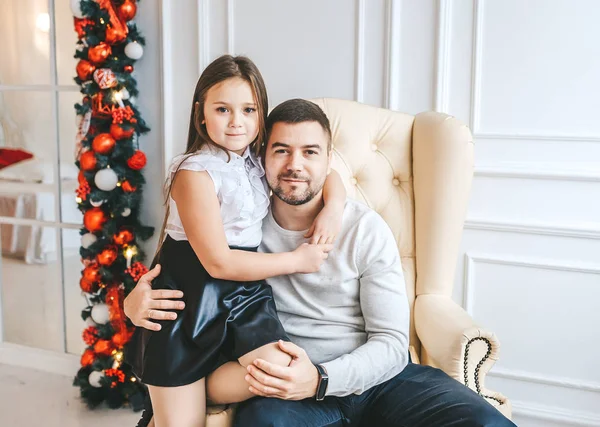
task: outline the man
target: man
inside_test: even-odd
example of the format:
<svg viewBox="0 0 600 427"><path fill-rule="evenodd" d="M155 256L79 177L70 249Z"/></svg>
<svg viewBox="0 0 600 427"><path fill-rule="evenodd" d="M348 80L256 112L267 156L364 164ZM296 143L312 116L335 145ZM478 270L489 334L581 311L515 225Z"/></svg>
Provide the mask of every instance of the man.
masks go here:
<svg viewBox="0 0 600 427"><path fill-rule="evenodd" d="M247 381L251 392L259 397L239 404L234 426L381 426L515 426L475 393L437 369L410 363L408 353L409 312L400 260L396 243L389 227L374 211L356 201L348 201L345 206L341 230L334 249L318 273L289 275L270 279L280 319L292 343L279 343L281 349L294 358L288 367L275 366L259 359L248 367ZM267 122L267 144L263 151L267 180L274 194L270 212L263 222L263 239L260 250L270 252L290 251L306 240L304 234L323 207L322 188L331 162L331 132L328 119L319 107L307 101L296 99L282 103L272 111ZM175 314L164 310L181 308L181 302L163 299L181 297L164 291L151 291L149 283L157 273L153 270L144 276L125 301L125 312L137 326L154 328L149 319L171 319Z"/></svg>

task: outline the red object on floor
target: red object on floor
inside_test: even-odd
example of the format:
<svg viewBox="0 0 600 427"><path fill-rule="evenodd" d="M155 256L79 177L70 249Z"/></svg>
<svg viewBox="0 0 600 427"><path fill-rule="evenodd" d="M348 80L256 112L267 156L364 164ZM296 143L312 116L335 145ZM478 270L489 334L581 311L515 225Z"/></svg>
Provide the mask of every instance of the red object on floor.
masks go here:
<svg viewBox="0 0 600 427"><path fill-rule="evenodd" d="M0 169L18 162L34 157L33 153L20 149L0 148Z"/></svg>

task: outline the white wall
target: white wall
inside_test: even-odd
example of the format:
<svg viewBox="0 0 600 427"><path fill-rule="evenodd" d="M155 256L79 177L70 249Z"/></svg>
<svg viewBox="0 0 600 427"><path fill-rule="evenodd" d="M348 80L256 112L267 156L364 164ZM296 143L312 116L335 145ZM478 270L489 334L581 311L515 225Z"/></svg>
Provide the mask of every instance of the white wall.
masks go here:
<svg viewBox="0 0 600 427"><path fill-rule="evenodd" d="M497 333L502 342L501 359L489 377L489 385L512 398L516 422L521 426L600 425L598 352L599 345L600 255L600 100L600 30L596 22L600 12L600 3L593 0L367 0L311 0L283 2L279 0L182 0L176 5L163 1L164 107L165 162L184 148L192 93L199 72L213 59L223 53L247 54L256 62L265 77L272 106L289 97L339 97L413 113L433 109L453 114L470 125L476 139L476 168L471 202L456 276L455 297L481 324Z"/></svg>

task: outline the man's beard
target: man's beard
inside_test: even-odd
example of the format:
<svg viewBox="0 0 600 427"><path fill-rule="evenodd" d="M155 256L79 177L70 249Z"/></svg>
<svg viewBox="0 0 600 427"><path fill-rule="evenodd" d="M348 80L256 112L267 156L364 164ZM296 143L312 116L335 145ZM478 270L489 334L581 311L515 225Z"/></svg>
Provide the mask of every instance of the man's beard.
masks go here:
<svg viewBox="0 0 600 427"><path fill-rule="evenodd" d="M276 186L269 182L271 189L276 196L285 203L294 206L302 205L312 200L318 193L324 184L322 183L317 190L312 185L312 180L300 176L292 173L293 174L280 175L277 177ZM300 179L305 181L307 188L301 195L286 195L280 184L281 180L285 178Z"/></svg>

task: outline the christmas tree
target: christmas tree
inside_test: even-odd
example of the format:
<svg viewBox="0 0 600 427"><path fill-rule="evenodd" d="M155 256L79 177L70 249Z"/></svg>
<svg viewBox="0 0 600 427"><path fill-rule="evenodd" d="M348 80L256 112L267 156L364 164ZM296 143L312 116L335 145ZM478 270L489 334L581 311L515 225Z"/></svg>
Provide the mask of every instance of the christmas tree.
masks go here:
<svg viewBox="0 0 600 427"><path fill-rule="evenodd" d="M124 297L135 285L140 276L148 270L143 264L144 254L138 243L152 236L153 229L139 223L139 211L144 180L141 171L146 163L146 157L138 147L138 136L150 131L135 105L138 89L133 75L135 61L142 57L145 41L132 21L138 7L135 0L71 0L75 29L78 35L77 49L75 55L78 60L75 82L80 86L83 99L75 107L78 118L77 150L76 163L80 170L76 201L83 215L81 258L84 265L80 285L88 303L81 315L89 326L83 331L83 340L88 345L81 358L81 366L73 383L80 388L81 396L91 408L103 402L112 408L130 405L135 410L141 409L146 392L123 359L123 349L133 333L133 328L124 315L122 307Z"/></svg>

